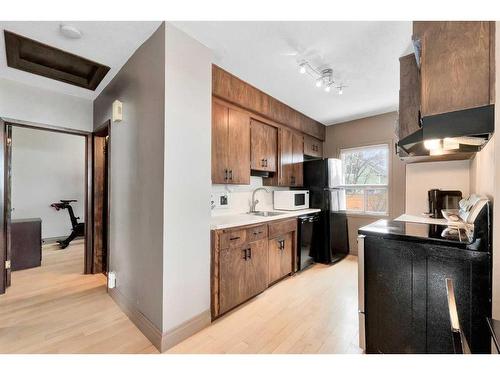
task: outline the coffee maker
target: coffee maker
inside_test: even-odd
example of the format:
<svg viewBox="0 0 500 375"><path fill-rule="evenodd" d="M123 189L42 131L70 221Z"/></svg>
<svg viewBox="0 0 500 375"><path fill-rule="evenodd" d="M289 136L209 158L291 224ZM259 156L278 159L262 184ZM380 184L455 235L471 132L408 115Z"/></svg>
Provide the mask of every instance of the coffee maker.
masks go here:
<svg viewBox="0 0 500 375"><path fill-rule="evenodd" d="M459 210L459 203L462 198L462 192L454 190L447 190L433 189L428 191L429 211L430 217L438 219L443 217L441 210Z"/></svg>

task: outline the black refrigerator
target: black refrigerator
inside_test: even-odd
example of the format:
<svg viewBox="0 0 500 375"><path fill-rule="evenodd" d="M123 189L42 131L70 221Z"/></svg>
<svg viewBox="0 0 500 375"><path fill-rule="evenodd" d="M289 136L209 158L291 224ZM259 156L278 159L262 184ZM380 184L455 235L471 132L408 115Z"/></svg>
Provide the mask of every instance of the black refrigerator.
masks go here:
<svg viewBox="0 0 500 375"><path fill-rule="evenodd" d="M304 161L304 188L309 190L310 207L321 209L319 223L316 225L314 247L311 252L316 262L328 264L336 262L344 258L349 252L348 228L346 211L345 206L345 191L341 186L341 161L338 159L327 159Z"/></svg>

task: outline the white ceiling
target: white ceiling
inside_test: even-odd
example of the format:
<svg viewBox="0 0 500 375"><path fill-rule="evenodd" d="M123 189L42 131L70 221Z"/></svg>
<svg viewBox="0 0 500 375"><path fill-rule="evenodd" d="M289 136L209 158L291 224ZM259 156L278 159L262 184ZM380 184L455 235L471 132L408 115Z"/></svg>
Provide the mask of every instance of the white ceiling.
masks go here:
<svg viewBox="0 0 500 375"><path fill-rule="evenodd" d="M89 99L94 99L109 82L134 52L159 26L161 22L147 22L73 21L64 22L54 21L23 21L9 22L1 21L0 26L0 77L59 92ZM7 67L5 54L4 29L36 40L111 67L111 69L95 91L89 90L15 69ZM81 39L69 39L60 34L59 27L61 23L69 24L78 28L83 34Z"/></svg>
<svg viewBox="0 0 500 375"><path fill-rule="evenodd" d="M411 22L380 21L376 22L355 21L295 22L187 22L171 22L215 52L215 63L246 81L303 113L327 125L395 110L398 106L399 74L399 57L411 52ZM340 97L336 92L326 93L315 86L312 76L298 74L298 61L305 58L318 67L331 66L334 71L334 78L348 86Z"/></svg>

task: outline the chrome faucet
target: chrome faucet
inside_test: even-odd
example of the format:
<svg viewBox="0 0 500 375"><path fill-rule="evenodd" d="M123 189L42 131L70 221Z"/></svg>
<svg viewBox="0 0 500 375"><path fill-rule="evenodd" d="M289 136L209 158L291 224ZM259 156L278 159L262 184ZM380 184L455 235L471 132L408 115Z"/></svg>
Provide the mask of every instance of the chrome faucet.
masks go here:
<svg viewBox="0 0 500 375"><path fill-rule="evenodd" d="M256 206L259 202L259 200L256 200L255 197L256 192L260 191L261 190L265 191L270 194L270 190L266 188L262 187L260 187L255 189L254 188L252 195L252 199L250 207L250 213L256 212L255 207L256 209Z"/></svg>

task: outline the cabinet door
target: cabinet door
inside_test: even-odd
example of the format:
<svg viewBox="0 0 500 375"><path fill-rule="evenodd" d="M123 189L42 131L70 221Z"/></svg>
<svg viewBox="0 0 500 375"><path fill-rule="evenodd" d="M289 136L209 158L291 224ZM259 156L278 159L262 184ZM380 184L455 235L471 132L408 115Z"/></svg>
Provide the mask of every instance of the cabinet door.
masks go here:
<svg viewBox="0 0 500 375"><path fill-rule="evenodd" d="M491 315L490 290L490 255L483 252L461 251L451 248L439 246L428 247L427 254L427 349L428 353L454 353L452 342L450 338L450 325L446 286L446 278L450 278L453 282L458 315L461 328L466 338L472 353L490 353L491 347L490 337L485 317Z"/></svg>
<svg viewBox="0 0 500 375"><path fill-rule="evenodd" d="M398 137L400 140L413 133L419 130L420 92L420 78L417 64L415 54L411 54L400 58L400 79L399 102L399 110Z"/></svg>
<svg viewBox="0 0 500 375"><path fill-rule="evenodd" d="M217 184L222 184L227 183L227 167L228 143L228 114L229 116L228 108L216 102L212 102L212 107L212 183Z"/></svg>
<svg viewBox="0 0 500 375"><path fill-rule="evenodd" d="M365 240L364 257L365 279L365 324L367 353L426 353L426 274L425 249L415 248L413 244L407 242L384 239L367 236Z"/></svg>
<svg viewBox="0 0 500 375"><path fill-rule="evenodd" d="M246 273L245 277L246 281L246 291L247 299L258 294L267 288L268 282L268 242L267 238L249 244L249 251L246 263Z"/></svg>
<svg viewBox="0 0 500 375"><path fill-rule="evenodd" d="M308 155L306 156L321 158L323 155L323 145L321 141L310 136L305 135L304 138L304 155Z"/></svg>
<svg viewBox="0 0 500 375"><path fill-rule="evenodd" d="M251 169L255 170L273 172L277 172L277 128L271 126L255 120L251 120Z"/></svg>
<svg viewBox="0 0 500 375"><path fill-rule="evenodd" d="M447 22L429 22L420 30L422 47L421 56L421 102L422 117L460 110L484 106L493 102L490 88L493 66L490 66L490 43L493 43L493 34L490 29L495 27L490 22L454 21Z"/></svg>
<svg viewBox="0 0 500 375"><path fill-rule="evenodd" d="M303 186L303 169L304 151L304 147L303 136L292 132L293 144L293 160L292 185L290 186Z"/></svg>
<svg viewBox="0 0 500 375"><path fill-rule="evenodd" d="M293 240L293 233L288 233L270 240L269 241L269 285L289 274L292 272L292 262Z"/></svg>
<svg viewBox="0 0 500 375"><path fill-rule="evenodd" d="M228 182L234 184L250 184L250 118L248 114L229 108L228 115L228 151L227 155L228 159Z"/></svg>
<svg viewBox="0 0 500 375"><path fill-rule="evenodd" d="M248 246L241 246L243 247L221 249L219 257L220 276L219 274L220 282L219 293L220 313L223 313L243 302L248 298L248 295L245 275L247 266L246 255L248 251Z"/></svg>
<svg viewBox="0 0 500 375"><path fill-rule="evenodd" d="M286 129L280 129L280 159L281 175L279 179L279 186L292 186L293 168L293 154L294 150L293 145L293 133Z"/></svg>

